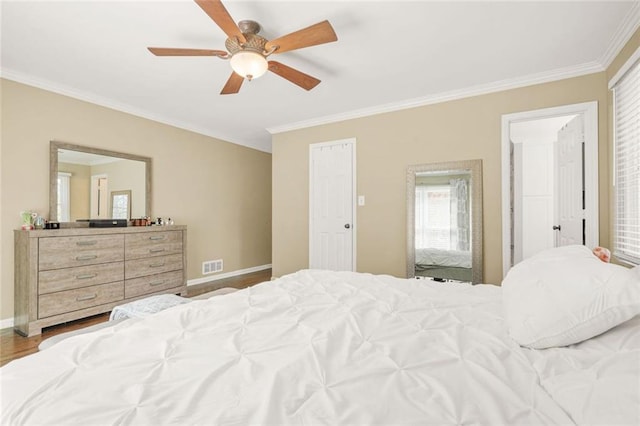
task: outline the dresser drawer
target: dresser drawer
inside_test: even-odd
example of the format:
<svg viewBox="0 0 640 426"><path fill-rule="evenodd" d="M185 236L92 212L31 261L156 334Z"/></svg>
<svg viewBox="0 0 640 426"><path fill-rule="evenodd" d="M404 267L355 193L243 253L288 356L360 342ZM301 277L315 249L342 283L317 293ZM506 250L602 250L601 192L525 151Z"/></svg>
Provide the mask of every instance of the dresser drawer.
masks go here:
<svg viewBox="0 0 640 426"><path fill-rule="evenodd" d="M165 232L151 232L128 234L125 237L125 257L127 260L132 259L137 259L149 257L173 254L182 253L183 249L182 245L183 237L181 231L167 231Z"/></svg>
<svg viewBox="0 0 640 426"><path fill-rule="evenodd" d="M156 292L184 286L183 275L183 271L181 270L176 271L153 275L133 279L125 281L125 298L132 298Z"/></svg>
<svg viewBox="0 0 640 426"><path fill-rule="evenodd" d="M87 308L121 300L124 298L124 282L119 282L99 285L47 294L38 297L38 317L43 318Z"/></svg>
<svg viewBox="0 0 640 426"><path fill-rule="evenodd" d="M39 257L38 262L40 271L47 270L98 264L102 263L124 261L124 235L97 235L95 236L79 236L47 238L41 238L39 244Z"/></svg>
<svg viewBox="0 0 640 426"><path fill-rule="evenodd" d="M165 272L174 271L183 269L183 258L181 253L173 255L134 260L127 260L125 263L125 279L128 279L157 274Z"/></svg>
<svg viewBox="0 0 640 426"><path fill-rule="evenodd" d="M108 283L124 280L124 261L119 262L103 264L43 271L39 273L38 288L38 294L44 294Z"/></svg>

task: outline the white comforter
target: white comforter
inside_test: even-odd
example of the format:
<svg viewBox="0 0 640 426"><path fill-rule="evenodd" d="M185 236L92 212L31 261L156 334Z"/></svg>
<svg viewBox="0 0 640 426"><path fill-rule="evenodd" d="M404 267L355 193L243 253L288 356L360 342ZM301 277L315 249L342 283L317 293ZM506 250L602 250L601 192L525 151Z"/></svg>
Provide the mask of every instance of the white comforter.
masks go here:
<svg viewBox="0 0 640 426"><path fill-rule="evenodd" d="M572 424L571 412L559 405L542 386L527 352L508 338L502 322L500 287L442 283L345 272L304 271L225 296L178 306L143 319L132 319L98 332L69 338L47 350L10 363L1 369L1 424L197 424L242 425L325 424L329 425L378 424Z"/></svg>

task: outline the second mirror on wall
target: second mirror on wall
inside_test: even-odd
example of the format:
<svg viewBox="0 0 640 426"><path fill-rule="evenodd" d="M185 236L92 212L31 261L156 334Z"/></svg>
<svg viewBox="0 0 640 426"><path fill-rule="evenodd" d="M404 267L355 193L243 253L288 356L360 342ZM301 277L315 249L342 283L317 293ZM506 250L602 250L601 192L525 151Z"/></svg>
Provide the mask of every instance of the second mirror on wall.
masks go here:
<svg viewBox="0 0 640 426"><path fill-rule="evenodd" d="M458 281L476 283L482 282L482 179L481 160L464 161L416 165L408 167L407 182L407 210L408 214L407 245L407 277L423 277L443 281Z"/></svg>

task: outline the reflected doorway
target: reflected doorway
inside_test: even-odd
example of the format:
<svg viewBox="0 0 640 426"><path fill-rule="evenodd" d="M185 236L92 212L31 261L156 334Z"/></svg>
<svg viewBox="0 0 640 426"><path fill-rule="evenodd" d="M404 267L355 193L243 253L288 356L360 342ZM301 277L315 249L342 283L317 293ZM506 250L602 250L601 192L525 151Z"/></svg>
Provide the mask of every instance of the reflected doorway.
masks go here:
<svg viewBox="0 0 640 426"><path fill-rule="evenodd" d="M91 175L90 209L90 218L106 219L110 218L108 208L108 176L105 174Z"/></svg>

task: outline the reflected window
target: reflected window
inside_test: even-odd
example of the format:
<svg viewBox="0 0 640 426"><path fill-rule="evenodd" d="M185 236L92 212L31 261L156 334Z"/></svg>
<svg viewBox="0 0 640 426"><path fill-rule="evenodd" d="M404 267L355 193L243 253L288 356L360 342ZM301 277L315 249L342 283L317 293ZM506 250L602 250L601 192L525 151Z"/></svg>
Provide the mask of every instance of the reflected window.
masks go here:
<svg viewBox="0 0 640 426"><path fill-rule="evenodd" d="M131 201L131 193L130 189L125 191L113 191L111 194L111 203L112 211L111 218L116 219L130 219Z"/></svg>
<svg viewBox="0 0 640 426"><path fill-rule="evenodd" d="M452 224L451 217L451 192L449 186L439 185L422 185L416 187L416 248L436 248L446 250L451 249L452 239L452 233L455 232L456 224Z"/></svg>
<svg viewBox="0 0 640 426"><path fill-rule="evenodd" d="M64 172L59 172L57 178L57 217L59 221L65 222L70 220L70 182L71 174Z"/></svg>
<svg viewBox="0 0 640 426"><path fill-rule="evenodd" d="M432 248L444 250L459 250L470 251L469 231L470 217L468 187L468 181L464 179L451 179L448 184L416 185L415 214L416 227L415 232L415 249Z"/></svg>

